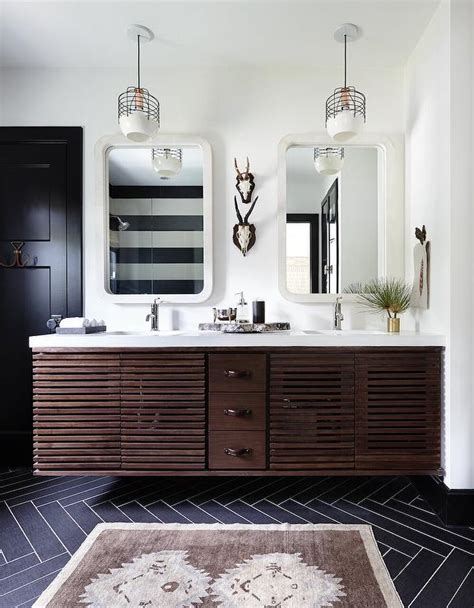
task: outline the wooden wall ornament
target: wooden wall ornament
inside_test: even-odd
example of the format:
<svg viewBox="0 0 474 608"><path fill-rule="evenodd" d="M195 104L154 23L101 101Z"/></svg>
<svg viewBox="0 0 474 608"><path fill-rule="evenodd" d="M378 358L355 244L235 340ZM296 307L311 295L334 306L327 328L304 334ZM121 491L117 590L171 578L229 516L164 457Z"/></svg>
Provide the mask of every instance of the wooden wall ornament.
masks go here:
<svg viewBox="0 0 474 608"><path fill-rule="evenodd" d="M13 249L13 255L14 255L12 263L5 263L0 261L0 267L7 268L22 268L26 266L29 260L29 256L23 259L22 254L22 249L25 243L21 241L12 241L11 245Z"/></svg>
<svg viewBox="0 0 474 608"><path fill-rule="evenodd" d="M234 157L234 165L237 173L236 180L236 188L244 205L250 204L250 209L243 217L240 211L238 201L236 196L234 196L234 204L238 222L233 228L233 242L245 258L248 251L252 248L256 240L256 229L254 224L250 224L248 220L258 200L258 195L252 203L251 201L252 195L255 187L254 176L250 171L250 165L248 157L245 172L240 172L237 161Z"/></svg>
<svg viewBox="0 0 474 608"><path fill-rule="evenodd" d="M234 158L234 165L237 173L236 180L236 188L241 196L242 203L247 204L251 203L252 194L255 187L254 179L254 175L250 171L249 159L247 156L246 163L246 168L244 172L240 172L236 158Z"/></svg>
<svg viewBox="0 0 474 608"><path fill-rule="evenodd" d="M256 229L254 224L249 224L248 219L253 210L258 198L256 198L247 214L242 218L238 205L237 199L234 195L234 202L237 216L239 223L233 226L233 243L239 248L245 258L247 252L254 246L256 239Z"/></svg>
<svg viewBox="0 0 474 608"><path fill-rule="evenodd" d="M429 309L430 269L430 241L427 240L427 234L425 224L421 228L415 227L415 236L419 242L415 245L413 254L414 256L414 276L411 300L411 304L413 308Z"/></svg>

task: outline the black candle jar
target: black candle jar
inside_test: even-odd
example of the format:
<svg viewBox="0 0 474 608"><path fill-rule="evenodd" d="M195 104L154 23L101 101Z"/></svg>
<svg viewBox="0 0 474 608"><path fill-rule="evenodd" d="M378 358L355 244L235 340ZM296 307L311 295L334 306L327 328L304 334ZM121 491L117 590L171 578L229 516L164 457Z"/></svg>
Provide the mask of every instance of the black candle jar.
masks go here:
<svg viewBox="0 0 474 608"><path fill-rule="evenodd" d="M265 323L265 303L264 301L260 301L256 300L258 301L253 301L252 305L253 313L253 323Z"/></svg>

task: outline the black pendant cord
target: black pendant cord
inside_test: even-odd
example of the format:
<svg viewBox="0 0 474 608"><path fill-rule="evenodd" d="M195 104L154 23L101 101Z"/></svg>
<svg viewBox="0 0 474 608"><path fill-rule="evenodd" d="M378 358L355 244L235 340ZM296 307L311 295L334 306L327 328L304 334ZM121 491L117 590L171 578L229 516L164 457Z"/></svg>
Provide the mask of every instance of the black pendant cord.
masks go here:
<svg viewBox="0 0 474 608"><path fill-rule="evenodd" d="M347 88L347 36L348 35L344 34L344 88Z"/></svg>
<svg viewBox="0 0 474 608"><path fill-rule="evenodd" d="M140 91L141 86L140 75L140 36L138 33L137 38L137 78L138 88Z"/></svg>

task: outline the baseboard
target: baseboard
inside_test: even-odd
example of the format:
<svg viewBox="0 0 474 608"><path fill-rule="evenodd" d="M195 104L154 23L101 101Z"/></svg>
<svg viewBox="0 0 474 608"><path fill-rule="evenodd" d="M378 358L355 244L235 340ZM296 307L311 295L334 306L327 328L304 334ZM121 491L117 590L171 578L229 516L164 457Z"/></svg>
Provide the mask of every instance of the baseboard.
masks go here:
<svg viewBox="0 0 474 608"><path fill-rule="evenodd" d="M411 481L425 500L426 500L437 514L445 525L452 526L470 526L474 525L474 489L449 489L440 478L432 476L415 476L410 478Z"/></svg>

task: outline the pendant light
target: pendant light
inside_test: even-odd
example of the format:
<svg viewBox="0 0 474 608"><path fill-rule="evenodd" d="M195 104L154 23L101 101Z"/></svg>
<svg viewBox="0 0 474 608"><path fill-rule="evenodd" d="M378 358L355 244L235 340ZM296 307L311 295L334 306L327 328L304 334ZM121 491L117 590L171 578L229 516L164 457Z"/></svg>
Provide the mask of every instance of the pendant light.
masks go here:
<svg viewBox="0 0 474 608"><path fill-rule="evenodd" d="M323 175L334 175L341 171L344 163L344 148L340 147L326 147L322 148L314 148L314 164L317 171Z"/></svg>
<svg viewBox="0 0 474 608"><path fill-rule="evenodd" d="M153 32L144 26L138 25L131 25L127 31L128 37L137 42L137 85L128 87L126 91L120 94L118 98L118 116L120 128L125 136L129 139L136 142L143 142L148 140L154 136L159 128L160 124L160 106L158 100L146 89L141 86L140 63L140 46L142 42L148 42L153 40L154 36Z"/></svg>
<svg viewBox="0 0 474 608"><path fill-rule="evenodd" d="M354 137L361 131L366 119L366 100L365 95L352 86L347 86L347 43L357 40L360 36L360 30L356 25L350 24L344 24L335 32L334 37L337 41L344 43L344 86L334 90L333 94L326 100L326 127L329 135L335 140L341 142L347 141Z"/></svg>
<svg viewBox="0 0 474 608"><path fill-rule="evenodd" d="M181 171L182 165L182 149L178 148L152 148L152 165L155 171L157 172L161 179L168 179L176 175Z"/></svg>

